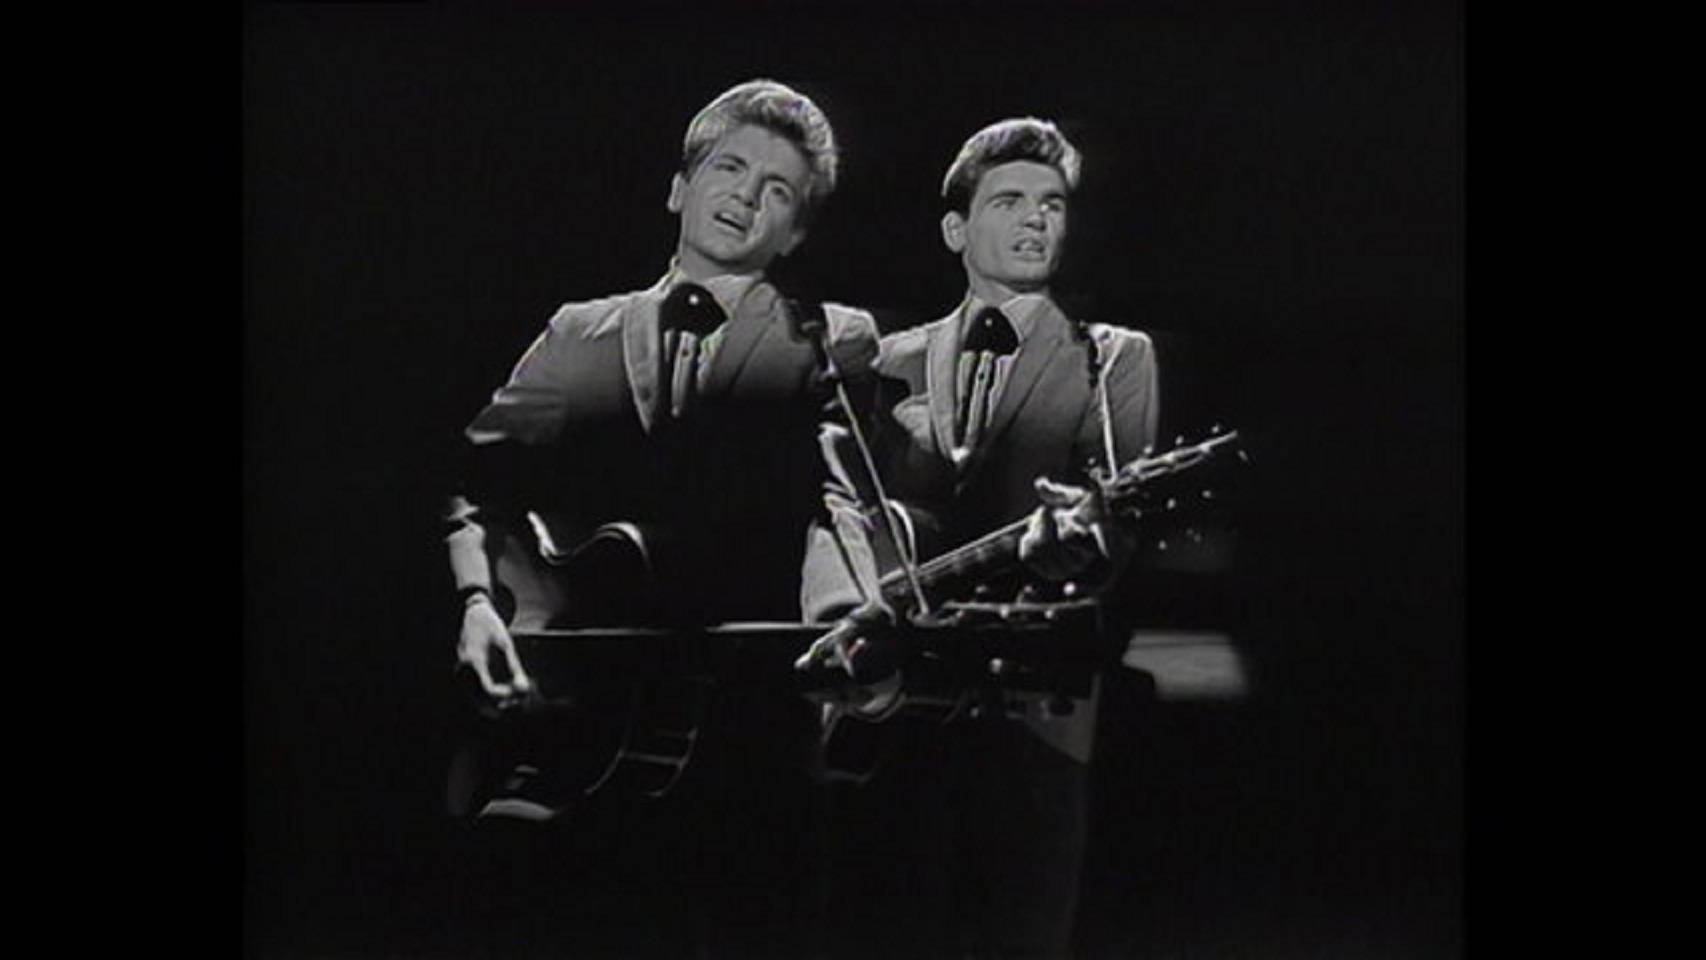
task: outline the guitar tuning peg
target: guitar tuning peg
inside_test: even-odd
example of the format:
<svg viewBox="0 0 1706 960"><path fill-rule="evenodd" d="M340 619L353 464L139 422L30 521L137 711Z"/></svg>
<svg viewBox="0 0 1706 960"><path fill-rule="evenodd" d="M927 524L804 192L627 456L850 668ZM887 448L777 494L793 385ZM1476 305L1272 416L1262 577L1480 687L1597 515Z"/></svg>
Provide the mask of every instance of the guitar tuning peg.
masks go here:
<svg viewBox="0 0 1706 960"><path fill-rule="evenodd" d="M1165 552L1168 548L1167 542L1164 538L1156 542L1156 547L1158 551Z"/></svg>
<svg viewBox="0 0 1706 960"><path fill-rule="evenodd" d="M1166 502L1164 509L1169 510L1173 510L1177 508L1177 502L1176 498L1169 497Z"/></svg>
<svg viewBox="0 0 1706 960"><path fill-rule="evenodd" d="M1174 444L1176 446L1185 446L1186 441L1185 435L1180 434L1175 437Z"/></svg>
<svg viewBox="0 0 1706 960"><path fill-rule="evenodd" d="M1186 534L1189 540L1196 543L1202 543L1204 538L1200 532L1193 527L1186 530Z"/></svg>
<svg viewBox="0 0 1706 960"><path fill-rule="evenodd" d="M1205 488L1200 491L1200 497L1205 500L1210 500L1214 499L1214 491L1209 488Z"/></svg>

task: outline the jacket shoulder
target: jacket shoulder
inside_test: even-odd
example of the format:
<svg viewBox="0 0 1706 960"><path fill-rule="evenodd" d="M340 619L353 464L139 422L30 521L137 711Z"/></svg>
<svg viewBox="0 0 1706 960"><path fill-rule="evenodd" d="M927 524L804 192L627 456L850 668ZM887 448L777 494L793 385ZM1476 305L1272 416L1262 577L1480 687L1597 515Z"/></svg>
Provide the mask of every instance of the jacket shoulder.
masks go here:
<svg viewBox="0 0 1706 960"><path fill-rule="evenodd" d="M1112 362L1118 358L1128 356L1140 362L1154 359L1154 345L1151 336L1142 330L1105 323L1089 323L1087 329L1091 338L1108 362Z"/></svg>
<svg viewBox="0 0 1706 960"><path fill-rule="evenodd" d="M826 339L837 363L845 375L855 377L863 376L874 366L879 346L879 332L873 313L862 308L836 303L824 302L822 306L827 329Z"/></svg>
<svg viewBox="0 0 1706 960"><path fill-rule="evenodd" d="M554 333L585 338L592 338L607 335L619 329L623 309L641 295L644 291L634 291L590 300L566 302L560 305L548 322L548 326Z"/></svg>
<svg viewBox="0 0 1706 960"><path fill-rule="evenodd" d="M1094 322L1087 325L1090 335L1100 343L1111 344L1115 343L1148 349L1153 346L1151 337L1145 331L1108 323Z"/></svg>
<svg viewBox="0 0 1706 960"><path fill-rule="evenodd" d="M924 363L931 336L952 320L951 316L893 332L883 337L879 345L877 368L890 375L901 375L907 370Z"/></svg>

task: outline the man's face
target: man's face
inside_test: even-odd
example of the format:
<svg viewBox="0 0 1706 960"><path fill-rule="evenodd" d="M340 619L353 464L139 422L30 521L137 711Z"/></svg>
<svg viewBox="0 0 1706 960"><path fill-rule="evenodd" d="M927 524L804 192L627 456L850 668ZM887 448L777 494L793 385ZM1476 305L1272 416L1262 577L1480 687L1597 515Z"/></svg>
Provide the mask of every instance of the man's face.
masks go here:
<svg viewBox="0 0 1706 960"><path fill-rule="evenodd" d="M765 128L745 124L728 132L711 148L685 179L679 172L672 180L667 209L680 215L679 255L683 267L694 274L762 272L778 256L790 252L806 234L797 221L805 200L810 168L805 157L791 141Z"/></svg>
<svg viewBox="0 0 1706 960"><path fill-rule="evenodd" d="M951 212L942 219L944 240L951 251L960 254L974 290L995 285L999 292L1020 293L1044 289L1056 268L1063 249L1067 225L1067 191L1063 175L1052 166L1031 161L1014 161L989 169L982 176L971 199L967 215Z"/></svg>

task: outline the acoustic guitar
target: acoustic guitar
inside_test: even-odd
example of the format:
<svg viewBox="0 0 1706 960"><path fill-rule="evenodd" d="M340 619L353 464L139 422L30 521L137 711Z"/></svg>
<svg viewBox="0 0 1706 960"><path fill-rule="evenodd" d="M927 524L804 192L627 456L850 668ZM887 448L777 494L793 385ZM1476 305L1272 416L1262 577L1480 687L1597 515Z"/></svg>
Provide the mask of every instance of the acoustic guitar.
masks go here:
<svg viewBox="0 0 1706 960"><path fill-rule="evenodd" d="M499 705L486 695L470 671L464 671L471 712L466 748L457 757L452 789L470 796L452 805L471 808L493 798L501 806L518 775L532 774L526 806L538 800L555 808L602 791L655 800L671 792L689 767L706 718L713 681L709 673L681 656L680 631L664 627L636 628L626 624L658 622L664 599L655 575L646 531L632 523L604 524L570 550L561 550L546 518L529 512L525 529L505 533L493 561L494 601L533 683L527 694ZM491 667L501 680L508 677L500 657Z"/></svg>
<svg viewBox="0 0 1706 960"><path fill-rule="evenodd" d="M882 574L878 586L883 603L896 615L894 625L846 618L818 637L795 661L797 671L821 677L841 677L822 693L821 744L829 777L864 781L874 770L882 739L868 728L906 714L943 722L991 705L988 692L1018 688L1049 701L1085 692L1098 654L1099 598L1068 583L1059 597L1039 598L1024 594L1008 602L983 597L978 588L992 577L1019 567L1019 546L1027 528L1028 516L906 569L898 565ZM1141 541L1158 544L1198 519L1216 498L1208 468L1246 462L1237 431L1219 431L1204 441L1131 461L1112 474L1093 476L1109 518L1127 525Z"/></svg>

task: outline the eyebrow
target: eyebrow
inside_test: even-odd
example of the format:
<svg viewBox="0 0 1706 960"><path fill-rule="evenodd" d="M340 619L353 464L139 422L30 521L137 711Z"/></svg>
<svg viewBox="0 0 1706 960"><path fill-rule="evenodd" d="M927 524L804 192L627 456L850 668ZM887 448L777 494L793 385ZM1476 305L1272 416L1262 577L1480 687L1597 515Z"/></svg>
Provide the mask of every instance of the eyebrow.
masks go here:
<svg viewBox="0 0 1706 960"><path fill-rule="evenodd" d="M788 193L798 194L802 190L786 177L774 171L764 171L764 183L769 184L780 184L788 189ZM751 163L739 153L731 153L726 151L715 154L710 158L714 160L724 156L745 167L751 167Z"/></svg>
<svg viewBox="0 0 1706 960"><path fill-rule="evenodd" d="M1025 196L1025 191L1019 188L1006 188L990 194L986 199L985 203L1004 198L1021 198ZM1058 200L1063 201L1067 200L1067 194L1063 191L1051 190L1041 196L1041 201Z"/></svg>
<svg viewBox="0 0 1706 960"><path fill-rule="evenodd" d="M720 150L708 156L707 163L713 163L721 159L731 160L744 168L750 168L753 164L742 154L725 150ZM767 171L764 176L765 182L773 182L781 184L796 192L800 189L779 172Z"/></svg>

